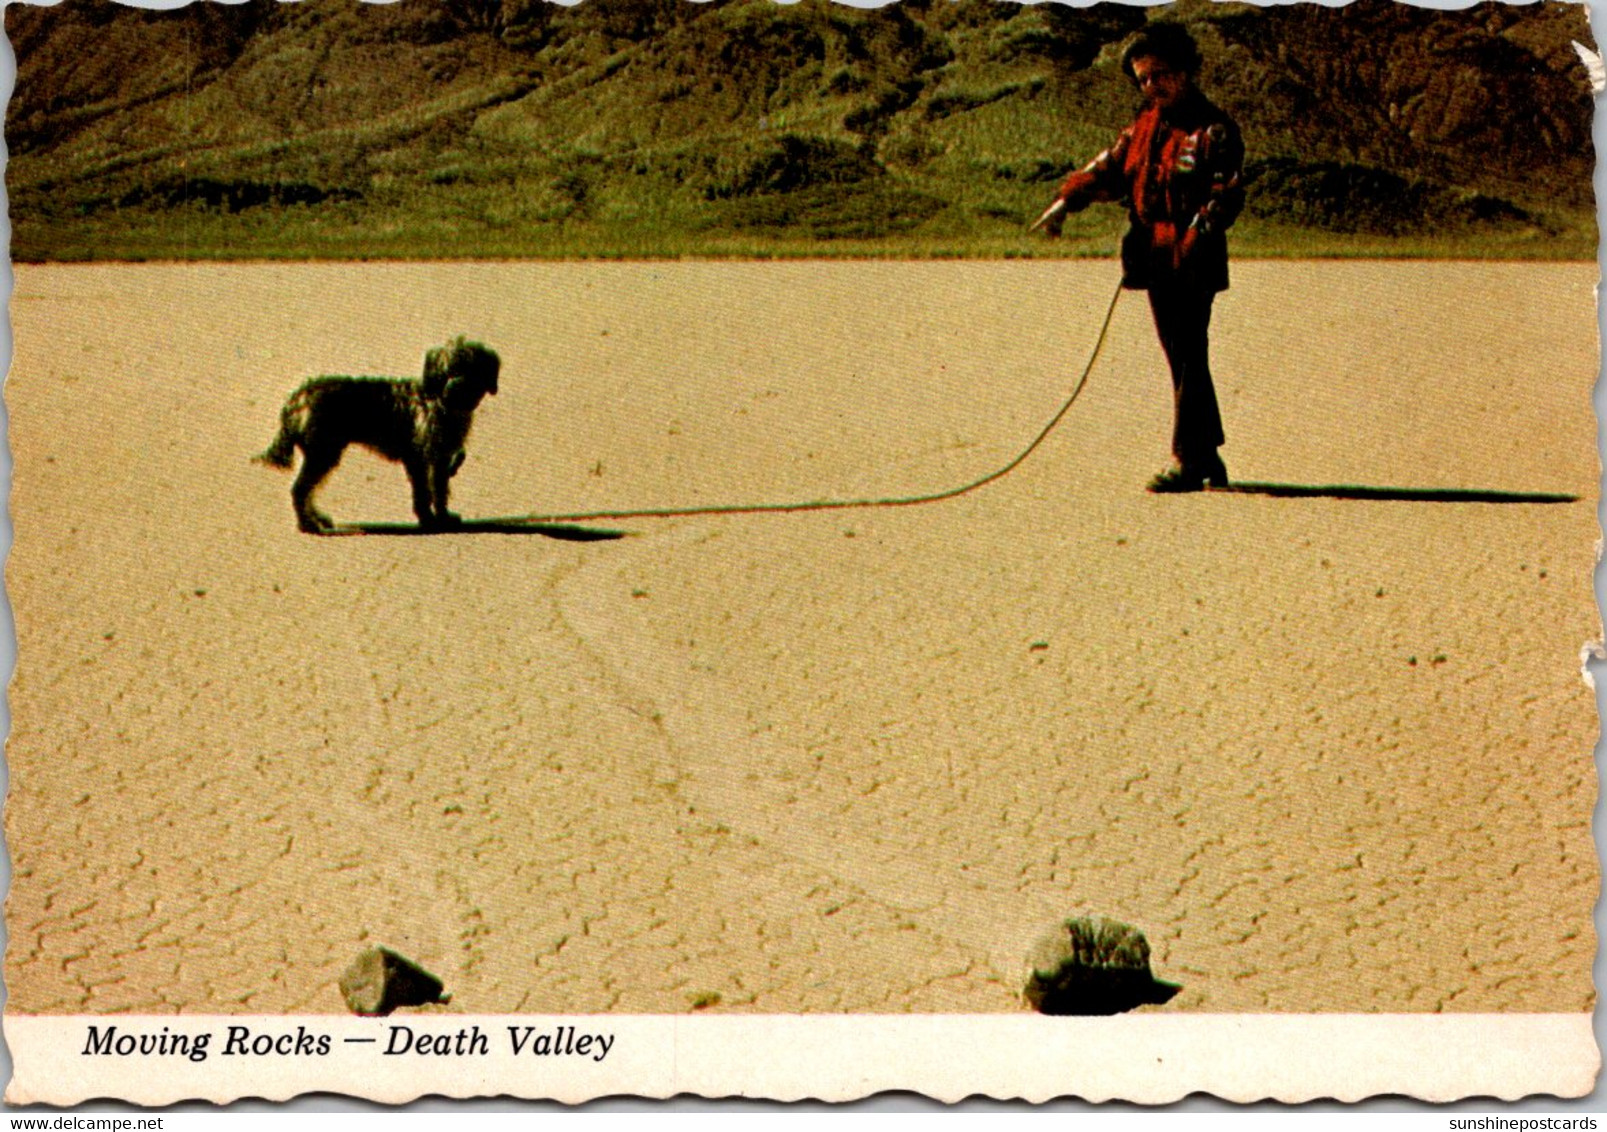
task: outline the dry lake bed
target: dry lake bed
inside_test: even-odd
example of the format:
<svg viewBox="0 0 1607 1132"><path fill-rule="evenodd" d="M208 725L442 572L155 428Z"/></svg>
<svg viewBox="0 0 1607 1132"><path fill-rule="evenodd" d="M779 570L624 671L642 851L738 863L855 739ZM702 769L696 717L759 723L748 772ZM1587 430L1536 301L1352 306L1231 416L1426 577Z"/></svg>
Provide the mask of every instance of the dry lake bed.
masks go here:
<svg viewBox="0 0 1607 1132"><path fill-rule="evenodd" d="M1601 632L1591 583L1597 528L1595 265L1243 262L1216 309L1213 356L1236 479L1301 487L1412 488L1395 496L1147 495L1143 483L1165 463L1171 393L1142 295L1124 295L1085 393L1043 445L1009 477L951 501L895 509L603 520L526 533L320 539L296 532L286 473L255 464L290 389L312 373L418 373L424 349L463 332L502 353L502 391L482 404L453 500L467 518L924 493L973 479L1013 458L1058 408L1086 362L1116 278L1111 263L690 263L17 267L9 407L16 539L7 574L20 648L10 743L8 1011L26 1014L342 1013L337 977L363 946L384 942L441 976L461 1012L1016 1012L1026 943L1064 915L1102 913L1144 929L1158 976L1183 984L1170 1012L1585 1012L1592 1007L1596 710L1579 655ZM337 521L410 522L402 469L353 451L321 494ZM1579 502L1443 501L1451 491L1575 494Z"/></svg>

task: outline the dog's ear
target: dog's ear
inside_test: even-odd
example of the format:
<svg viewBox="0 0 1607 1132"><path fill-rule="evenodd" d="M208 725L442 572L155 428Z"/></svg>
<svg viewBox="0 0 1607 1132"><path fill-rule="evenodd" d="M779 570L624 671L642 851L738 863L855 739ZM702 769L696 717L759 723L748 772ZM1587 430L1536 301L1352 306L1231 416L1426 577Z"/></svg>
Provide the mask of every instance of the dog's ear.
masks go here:
<svg viewBox="0 0 1607 1132"><path fill-rule="evenodd" d="M456 340L452 368L454 375L472 383L489 395L498 391L498 376L500 369L500 359L496 352L483 344L461 337Z"/></svg>
<svg viewBox="0 0 1607 1132"><path fill-rule="evenodd" d="M446 385L452 374L462 339L460 337L440 347L432 348L426 351L421 384L421 391L426 398L438 399L444 395Z"/></svg>
<svg viewBox="0 0 1607 1132"><path fill-rule="evenodd" d="M471 345L476 351L476 361L484 386L488 393L495 395L498 391L498 380L500 369L500 358L496 352L485 346L476 343Z"/></svg>

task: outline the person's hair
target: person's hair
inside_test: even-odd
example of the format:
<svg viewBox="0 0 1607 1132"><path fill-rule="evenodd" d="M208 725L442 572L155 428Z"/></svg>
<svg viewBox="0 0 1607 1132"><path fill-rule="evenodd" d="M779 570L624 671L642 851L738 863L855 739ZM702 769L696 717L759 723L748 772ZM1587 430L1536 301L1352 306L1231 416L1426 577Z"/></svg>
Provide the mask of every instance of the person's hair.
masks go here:
<svg viewBox="0 0 1607 1132"><path fill-rule="evenodd" d="M1137 58L1153 57L1168 67L1192 77L1198 73L1202 60L1197 45L1186 27L1177 22L1159 21L1144 27L1130 39L1121 56L1122 71L1136 82L1133 64Z"/></svg>

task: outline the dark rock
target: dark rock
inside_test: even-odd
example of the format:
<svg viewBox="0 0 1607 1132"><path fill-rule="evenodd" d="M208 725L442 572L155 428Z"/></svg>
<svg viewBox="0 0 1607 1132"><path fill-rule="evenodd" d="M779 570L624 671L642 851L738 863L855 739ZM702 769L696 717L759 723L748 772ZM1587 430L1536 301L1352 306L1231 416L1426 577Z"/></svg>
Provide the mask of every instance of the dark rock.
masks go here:
<svg viewBox="0 0 1607 1132"><path fill-rule="evenodd" d="M373 947L362 952L341 977L338 984L348 1006L357 1015L384 1016L401 1007L429 1005L448 1001L449 996L444 995L442 981L406 958L387 948Z"/></svg>
<svg viewBox="0 0 1607 1132"><path fill-rule="evenodd" d="M1149 944L1141 931L1125 923L1097 916L1068 919L1034 946L1028 957L1029 974L1022 994L1030 1006L1042 1014L1098 1016L1121 1013L1142 1005L1166 1003L1181 989L1179 985L1157 980L1151 972Z"/></svg>

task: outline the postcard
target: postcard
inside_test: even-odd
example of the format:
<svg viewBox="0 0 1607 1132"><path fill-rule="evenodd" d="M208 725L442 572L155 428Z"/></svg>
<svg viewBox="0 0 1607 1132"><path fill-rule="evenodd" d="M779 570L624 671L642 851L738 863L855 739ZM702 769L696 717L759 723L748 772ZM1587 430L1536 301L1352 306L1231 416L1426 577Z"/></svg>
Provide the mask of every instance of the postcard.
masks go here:
<svg viewBox="0 0 1607 1132"><path fill-rule="evenodd" d="M1138 1101L1583 1096L1595 1087L1597 710L1586 662L1599 653L1595 105L1602 65L1583 5L1100 5L924 0L857 7L817 0L439 0L200 3L164 10L72 0L4 9L18 77L6 114L15 354L6 384L14 539L5 574L19 653L9 697L5 1015L13 1105L347 1094L398 1104L421 1096L861 1098L875 1093Z"/></svg>

